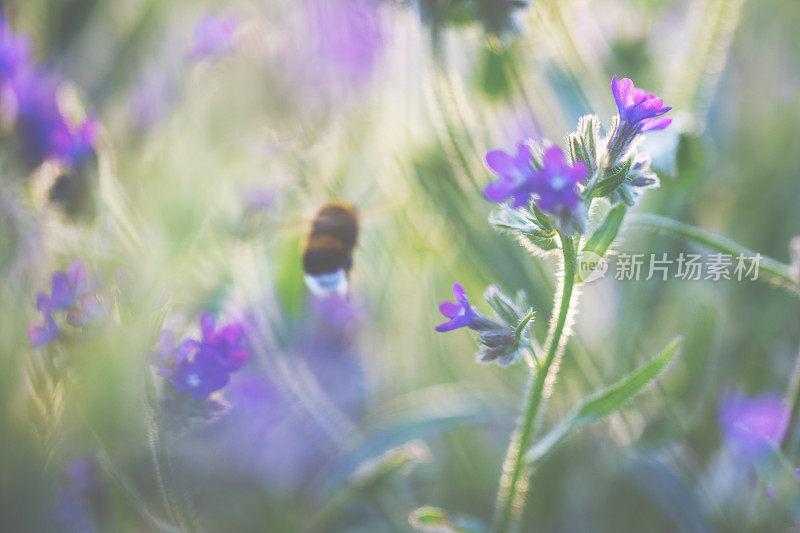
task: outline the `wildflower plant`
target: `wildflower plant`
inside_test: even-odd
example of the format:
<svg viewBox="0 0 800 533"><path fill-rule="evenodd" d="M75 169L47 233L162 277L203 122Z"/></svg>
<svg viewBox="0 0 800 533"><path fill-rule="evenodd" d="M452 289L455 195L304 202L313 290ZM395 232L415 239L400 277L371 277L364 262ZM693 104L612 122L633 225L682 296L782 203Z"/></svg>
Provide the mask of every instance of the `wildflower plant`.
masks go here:
<svg viewBox="0 0 800 533"><path fill-rule="evenodd" d="M499 179L484 188L485 199L497 203L510 202L511 211L504 208L491 218L500 229L513 233L530 248L538 248L540 253L557 253L561 256L560 289L555 298L548 336L539 350L532 340L522 340L533 311L525 314L494 287L483 296L502 319L496 323L475 310L460 284L453 285L455 302L443 302L439 309L448 320L436 328L440 332L466 327L477 332L480 344L479 361L496 361L503 366L516 362L522 349L531 352L530 379L519 424L512 437L504 464L497 497L494 530L504 532L517 527L533 466L545 456L572 431L617 410L663 370L677 349L677 341L670 344L661 354L608 389L590 396L561 422L536 440L535 435L540 411L556 380L560 361L573 321L581 275L579 263L584 252L603 257L616 237L628 206L633 205L642 189L657 185L657 179L650 169L647 155L638 151L642 133L668 127L670 119L661 117L670 110L660 99L634 86L631 80L613 78L612 92L620 114L613 118L610 134L601 137L599 116L591 115L580 118L577 130L569 135L566 154L560 147L530 140L521 140L514 155L495 150L486 154L486 165ZM590 234L586 223L589 211L599 202L610 204L605 220Z"/></svg>

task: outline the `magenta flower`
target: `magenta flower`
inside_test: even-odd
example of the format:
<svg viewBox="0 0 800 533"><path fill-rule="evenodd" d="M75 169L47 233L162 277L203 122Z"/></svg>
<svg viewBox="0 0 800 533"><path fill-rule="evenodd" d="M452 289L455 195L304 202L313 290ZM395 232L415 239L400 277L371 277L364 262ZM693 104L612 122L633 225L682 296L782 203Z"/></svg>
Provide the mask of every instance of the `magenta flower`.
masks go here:
<svg viewBox="0 0 800 533"><path fill-rule="evenodd" d="M235 51L234 34L239 25L237 17L231 14L226 15L208 15L204 17L197 23L194 33L194 41L186 56L191 60L198 61L205 59L216 59Z"/></svg>
<svg viewBox="0 0 800 533"><path fill-rule="evenodd" d="M487 153L485 159L487 165L500 179L486 186L483 193L486 199L493 202L503 202L509 199L513 199L512 206L516 208L526 206L530 201L533 193L534 181L533 158L530 147L525 142L519 142L517 148L516 155L512 156L500 150L494 150Z"/></svg>
<svg viewBox="0 0 800 533"><path fill-rule="evenodd" d="M612 91L621 119L631 125L638 125L639 132L664 129L671 124L671 118L658 118L671 110L671 107L663 105L663 100L650 93L646 93L643 89L635 87L632 81L626 77L620 80L614 75L611 86Z"/></svg>
<svg viewBox="0 0 800 533"><path fill-rule="evenodd" d="M453 293L455 302L446 301L441 303L439 307L440 313L450 320L442 324L436 326L435 330L439 332L445 332L464 327L468 327L472 325L478 316L470 304L470 302L461 284L453 283Z"/></svg>
<svg viewBox="0 0 800 533"><path fill-rule="evenodd" d="M728 443L745 455L752 457L757 457L769 451L778 445L787 427L788 421L788 411L784 403L779 395L772 393L763 394L754 398L749 398L739 392L730 392L724 396L719 405L719 419L722 432L725 439Z"/></svg>

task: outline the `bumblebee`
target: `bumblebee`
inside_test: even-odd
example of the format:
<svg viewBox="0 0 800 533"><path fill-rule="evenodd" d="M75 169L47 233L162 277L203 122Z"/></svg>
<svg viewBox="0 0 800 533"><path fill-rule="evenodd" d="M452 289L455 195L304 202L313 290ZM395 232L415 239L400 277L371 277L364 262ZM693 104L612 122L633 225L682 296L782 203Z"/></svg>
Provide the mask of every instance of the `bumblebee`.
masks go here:
<svg viewBox="0 0 800 533"><path fill-rule="evenodd" d="M358 214L352 206L344 202L334 201L323 206L316 214L311 224L311 229L303 245L302 259L306 285L315 296L323 297L331 295L347 295L349 288L349 273L353 264L352 254L357 242L359 227Z"/></svg>

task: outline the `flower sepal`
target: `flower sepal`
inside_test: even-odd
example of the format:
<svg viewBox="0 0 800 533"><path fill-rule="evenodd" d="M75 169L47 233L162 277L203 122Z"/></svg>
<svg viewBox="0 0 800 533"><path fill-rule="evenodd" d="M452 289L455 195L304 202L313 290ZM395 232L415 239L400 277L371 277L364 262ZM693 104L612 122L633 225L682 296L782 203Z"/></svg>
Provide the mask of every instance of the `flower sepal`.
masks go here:
<svg viewBox="0 0 800 533"><path fill-rule="evenodd" d="M515 236L519 242L531 252L548 252L559 249L560 245L556 237L556 231L554 227L554 220L540 212L542 223L533 211L514 209L504 204L498 210L489 215L488 222L500 230Z"/></svg>

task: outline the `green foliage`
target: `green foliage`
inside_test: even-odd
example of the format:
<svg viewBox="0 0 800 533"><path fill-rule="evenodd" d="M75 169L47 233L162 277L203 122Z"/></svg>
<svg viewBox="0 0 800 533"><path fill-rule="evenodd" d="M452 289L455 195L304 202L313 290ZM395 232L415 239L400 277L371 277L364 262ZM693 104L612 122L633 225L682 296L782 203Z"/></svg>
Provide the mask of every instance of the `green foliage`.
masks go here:
<svg viewBox="0 0 800 533"><path fill-rule="evenodd" d="M678 350L682 339L676 338L662 352L650 361L629 374L613 385L584 399L564 420L542 437L531 449L526 458L527 462L532 464L542 459L575 430L599 420L617 411L625 406L629 400L655 379L666 367Z"/></svg>

